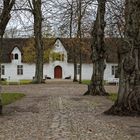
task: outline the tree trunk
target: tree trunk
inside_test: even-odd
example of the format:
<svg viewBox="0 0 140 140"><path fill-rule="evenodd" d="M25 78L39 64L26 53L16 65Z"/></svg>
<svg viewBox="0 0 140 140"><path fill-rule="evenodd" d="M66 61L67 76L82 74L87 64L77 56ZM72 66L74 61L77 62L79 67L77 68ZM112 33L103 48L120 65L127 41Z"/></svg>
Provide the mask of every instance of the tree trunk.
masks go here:
<svg viewBox="0 0 140 140"><path fill-rule="evenodd" d="M77 64L76 53L76 49L74 46L73 51L73 59L74 71L74 75L73 82L77 82L78 81L77 78ZM73 23L73 13L74 15L73 10L74 6L73 8L74 5L73 0L72 1L72 2L70 6L71 7L70 10L71 10L70 17L70 24L69 28L70 32L70 39L72 39L72 31L73 25L72 27Z"/></svg>
<svg viewBox="0 0 140 140"><path fill-rule="evenodd" d="M11 17L10 13L12 8L15 3L15 0L10 0L12 1L6 0L3 1L3 6L1 10L0 17L0 68L1 66L1 61L2 55L2 51L3 45L2 47L3 36L7 25ZM1 91L2 87L1 86L1 72L0 74L0 114L2 114L2 104Z"/></svg>
<svg viewBox="0 0 140 140"><path fill-rule="evenodd" d="M3 38L4 37L0 36L0 69L1 69L2 57L2 52L3 48L2 44ZM1 83L1 71L0 72L0 85Z"/></svg>
<svg viewBox="0 0 140 140"><path fill-rule="evenodd" d="M81 0L79 0L79 4L78 9L79 13L78 11L78 36L77 34L78 38L78 40L79 44L78 42L79 46L79 61L80 65L79 78L79 84L83 83L82 82L82 54L81 41L81 26L82 14L81 9L82 11L81 7L82 9L82 4Z"/></svg>
<svg viewBox="0 0 140 140"><path fill-rule="evenodd" d="M88 91L83 95L100 95L104 96L108 95L104 88L104 79L103 81L104 75L104 71L106 66L105 63L105 51L104 34L105 23L104 19L105 13L105 8L106 0L98 0L98 6L96 19L94 23L92 34L92 46L91 44L92 53L93 71L92 77L91 79L91 83L88 87Z"/></svg>
<svg viewBox="0 0 140 140"><path fill-rule="evenodd" d="M2 89L1 84L1 71L0 73L0 114L2 114L2 103L1 90ZM1 65L2 51L2 37L0 35L0 68L1 70Z"/></svg>
<svg viewBox="0 0 140 140"><path fill-rule="evenodd" d="M76 56L77 58L76 54L77 50L74 46L73 50L74 58L73 56L74 68L74 75L73 82L77 82L78 81L77 78L77 60Z"/></svg>
<svg viewBox="0 0 140 140"><path fill-rule="evenodd" d="M34 10L33 9L34 21L34 33L35 39L34 37L35 41L36 55L36 66L35 77L34 82L37 83L41 83L43 80L43 49L42 34L42 20L41 5L41 0L33 0L33 4Z"/></svg>
<svg viewBox="0 0 140 140"><path fill-rule="evenodd" d="M119 50L119 56L120 62L119 60L120 74L120 79L118 95L117 101L115 103L110 109L105 112L106 114L121 115L140 115L140 17L139 19L140 11L140 1L138 0L126 0L125 9L125 19L126 23L125 28L125 32L124 43Z"/></svg>

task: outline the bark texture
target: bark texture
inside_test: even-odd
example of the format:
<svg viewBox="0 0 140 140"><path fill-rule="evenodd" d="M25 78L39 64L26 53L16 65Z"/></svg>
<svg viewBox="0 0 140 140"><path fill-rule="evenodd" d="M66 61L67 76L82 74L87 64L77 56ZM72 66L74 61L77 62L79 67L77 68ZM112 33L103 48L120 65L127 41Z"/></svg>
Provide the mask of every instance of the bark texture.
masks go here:
<svg viewBox="0 0 140 140"><path fill-rule="evenodd" d="M140 17L139 19L140 11L140 1L138 0L126 0L125 7L125 19L126 23L125 28L125 34L123 46L122 45L120 49L119 47L119 63L120 75L120 79L118 95L117 101L115 103L109 110L105 112L106 114L123 115L140 115Z"/></svg>
<svg viewBox="0 0 140 140"><path fill-rule="evenodd" d="M36 66L35 77L34 81L35 83L39 83L43 82L43 49L42 34L42 17L41 4L41 0L34 0L32 1L33 5L33 9L34 21L34 31L35 41L36 57Z"/></svg>
<svg viewBox="0 0 140 140"><path fill-rule="evenodd" d="M80 66L79 77L79 84L82 83L82 55L81 48L82 50L81 45L81 28L82 14L82 4L81 0L78 1L78 7L77 5L78 9L78 28L77 33L78 43L79 47L78 45L79 55L79 62Z"/></svg>
<svg viewBox="0 0 140 140"><path fill-rule="evenodd" d="M7 25L11 17L10 13L12 8L15 3L15 0L10 0L12 1L6 0L3 1L3 6L1 10L0 17L0 68L1 66L1 62L3 46L2 47L3 36ZM0 86L0 114L2 114L2 105L1 90L1 84ZM0 74L0 84L1 82L1 72Z"/></svg>
<svg viewBox="0 0 140 140"><path fill-rule="evenodd" d="M76 56L77 58L76 53L77 49L75 48L73 48L73 52L74 56L73 58L74 66L74 75L73 82L78 82L77 77L77 60Z"/></svg>
<svg viewBox="0 0 140 140"><path fill-rule="evenodd" d="M106 67L105 62L105 56L106 52L104 39L104 35L105 21L104 22L105 10L106 0L98 0L98 6L96 19L94 23L92 34L92 47L91 45L92 53L93 70L93 74L91 79L91 83L88 87L88 91L84 94L87 95L100 95L104 96L109 94L104 90L104 83L103 79L105 67Z"/></svg>

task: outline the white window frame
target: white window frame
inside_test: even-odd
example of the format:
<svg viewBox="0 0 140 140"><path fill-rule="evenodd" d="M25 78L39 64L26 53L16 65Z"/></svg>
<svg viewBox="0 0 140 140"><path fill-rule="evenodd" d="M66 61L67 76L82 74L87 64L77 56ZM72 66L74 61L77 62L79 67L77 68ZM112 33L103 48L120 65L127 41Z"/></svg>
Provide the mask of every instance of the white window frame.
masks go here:
<svg viewBox="0 0 140 140"><path fill-rule="evenodd" d="M23 65L17 65L17 75L23 75Z"/></svg>
<svg viewBox="0 0 140 140"><path fill-rule="evenodd" d="M118 69L118 66L116 65L112 65L111 70L111 74L115 76L116 73Z"/></svg>
<svg viewBox="0 0 140 140"><path fill-rule="evenodd" d="M1 75L5 75L5 65L0 65L0 73Z"/></svg>

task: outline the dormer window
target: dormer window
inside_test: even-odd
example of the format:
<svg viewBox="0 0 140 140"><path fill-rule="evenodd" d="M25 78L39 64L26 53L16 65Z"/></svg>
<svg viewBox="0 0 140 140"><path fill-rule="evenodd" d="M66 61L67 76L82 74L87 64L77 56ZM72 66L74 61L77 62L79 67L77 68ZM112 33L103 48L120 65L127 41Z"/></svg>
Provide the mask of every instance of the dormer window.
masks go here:
<svg viewBox="0 0 140 140"><path fill-rule="evenodd" d="M16 52L14 59L17 60L18 60L18 54Z"/></svg>
<svg viewBox="0 0 140 140"><path fill-rule="evenodd" d="M53 61L64 61L64 54L59 53L55 52L54 51L51 55Z"/></svg>
<svg viewBox="0 0 140 140"><path fill-rule="evenodd" d="M22 54L20 50L16 45L15 47L11 52L10 57L12 61L16 63L16 62L21 61L21 56Z"/></svg>

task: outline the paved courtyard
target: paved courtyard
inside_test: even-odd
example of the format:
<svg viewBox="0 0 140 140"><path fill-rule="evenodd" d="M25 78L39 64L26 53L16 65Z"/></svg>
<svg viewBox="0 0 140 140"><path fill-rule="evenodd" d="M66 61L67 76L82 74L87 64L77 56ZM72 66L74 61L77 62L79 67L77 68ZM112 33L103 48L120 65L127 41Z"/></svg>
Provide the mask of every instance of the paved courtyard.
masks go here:
<svg viewBox="0 0 140 140"><path fill-rule="evenodd" d="M109 108L113 103L105 97L82 96L87 89L86 85L73 84L72 82L64 82L60 83L48 82L47 84L35 85L31 85L3 86L3 92L18 92L25 93L26 97L14 103L4 107L4 115L0 117L0 140L140 140L140 118L111 116L105 116L102 112ZM117 87L111 87L107 86L106 89L110 92L115 92L117 89Z"/></svg>

